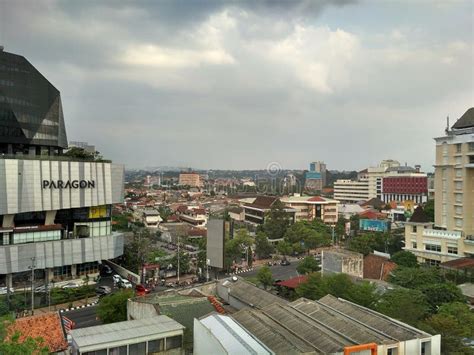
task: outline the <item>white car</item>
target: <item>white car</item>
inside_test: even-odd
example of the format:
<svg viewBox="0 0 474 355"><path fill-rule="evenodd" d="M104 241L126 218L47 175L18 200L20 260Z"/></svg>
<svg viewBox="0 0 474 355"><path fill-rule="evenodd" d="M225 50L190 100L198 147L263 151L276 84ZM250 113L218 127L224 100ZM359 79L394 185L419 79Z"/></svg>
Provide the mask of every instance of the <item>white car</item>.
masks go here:
<svg viewBox="0 0 474 355"><path fill-rule="evenodd" d="M62 289L77 288L80 286L78 284L74 282L69 282L71 283L68 283L62 286Z"/></svg>
<svg viewBox="0 0 474 355"><path fill-rule="evenodd" d="M120 287L125 288L131 288L133 287L130 281L123 279L122 280L120 283Z"/></svg>
<svg viewBox="0 0 474 355"><path fill-rule="evenodd" d="M0 287L0 295L3 295L8 293L8 290L11 294L12 292L13 294L14 290L13 288L9 288L9 289L6 287Z"/></svg>
<svg viewBox="0 0 474 355"><path fill-rule="evenodd" d="M122 280L121 276L120 276L116 274L112 276L114 284L115 283L120 283Z"/></svg>

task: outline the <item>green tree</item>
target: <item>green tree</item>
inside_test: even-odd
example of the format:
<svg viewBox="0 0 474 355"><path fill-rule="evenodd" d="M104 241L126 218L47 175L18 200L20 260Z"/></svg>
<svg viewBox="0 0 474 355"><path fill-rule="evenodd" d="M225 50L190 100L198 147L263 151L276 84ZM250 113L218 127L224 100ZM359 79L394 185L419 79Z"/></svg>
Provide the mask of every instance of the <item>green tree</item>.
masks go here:
<svg viewBox="0 0 474 355"><path fill-rule="evenodd" d="M382 295L376 306L376 310L386 315L417 327L418 322L424 318L429 313L429 305L424 294L420 291L416 290L401 288L396 288L398 289L391 290Z"/></svg>
<svg viewBox="0 0 474 355"><path fill-rule="evenodd" d="M188 273L190 270L190 262L191 260L189 254L186 253L180 250L179 255L179 271L180 275ZM178 253L177 253L171 258L170 262L173 267L173 269L178 270Z"/></svg>
<svg viewBox="0 0 474 355"><path fill-rule="evenodd" d="M347 295L347 299L362 306L370 308L374 308L380 298L380 296L376 289L376 285L371 283L367 281L365 281L358 283L354 284L349 290Z"/></svg>
<svg viewBox="0 0 474 355"><path fill-rule="evenodd" d="M257 278L260 284L262 284L265 290L266 289L273 284L273 277L270 268L266 265L264 265L264 266L260 268L257 274Z"/></svg>
<svg viewBox="0 0 474 355"><path fill-rule="evenodd" d="M267 214L263 228L269 239L281 239L285 235L286 231L290 224L289 216L284 210L285 206L281 201L277 200L272 206L270 211Z"/></svg>
<svg viewBox="0 0 474 355"><path fill-rule="evenodd" d="M458 320L459 324L463 326L463 336L473 338L474 336L474 314L466 303L456 302L448 303L441 305L438 311L438 315L448 315L453 317Z"/></svg>
<svg viewBox="0 0 474 355"><path fill-rule="evenodd" d="M320 247L330 245L331 241L330 236L327 231L327 226L315 220L311 223L303 221L297 222L290 226L287 230L284 237L286 241L292 245L294 251L301 252Z"/></svg>
<svg viewBox="0 0 474 355"><path fill-rule="evenodd" d="M99 319L104 323L111 323L123 321L127 321L127 300L133 296L133 291L129 289L125 289L112 294L105 297L101 298L97 307L97 314Z"/></svg>
<svg viewBox="0 0 474 355"><path fill-rule="evenodd" d="M437 314L427 319L421 327L433 334L441 334L441 354L474 354L474 351L463 344L463 339L466 334L462 325L453 315Z"/></svg>
<svg viewBox="0 0 474 355"><path fill-rule="evenodd" d="M443 283L444 280L439 270L435 268L427 267L412 268L404 267L399 267L392 271L389 278L389 282L393 283L402 287L414 289L421 289L426 286L439 283Z"/></svg>
<svg viewBox="0 0 474 355"><path fill-rule="evenodd" d="M309 274L313 272L321 270L320 269L320 267L318 263L315 259L315 258L311 256L307 256L302 260L298 264L296 270L297 268L298 273L303 274Z"/></svg>
<svg viewBox="0 0 474 355"><path fill-rule="evenodd" d="M417 260L416 256L412 253L408 251L397 251L391 258L391 260L397 264L397 265L407 267L411 267L413 268L418 266Z"/></svg>
<svg viewBox="0 0 474 355"><path fill-rule="evenodd" d="M383 251L382 240L380 234L376 233L370 234L362 234L350 239L348 249L362 254L367 255L371 253L375 250Z"/></svg>
<svg viewBox="0 0 474 355"><path fill-rule="evenodd" d="M132 238L129 242L125 243L124 250L124 267L138 274L144 262L148 261L148 255L151 249L150 247L151 245L150 235L148 229L141 228L134 231Z"/></svg>
<svg viewBox="0 0 474 355"><path fill-rule="evenodd" d="M281 241L277 244L277 251L282 255L290 255L293 253L293 249L292 244L285 240Z"/></svg>
<svg viewBox="0 0 474 355"><path fill-rule="evenodd" d="M296 288L296 292L299 297L304 297L313 300L319 299L327 294L325 285L322 277L320 273L313 273L309 274L306 282L302 283Z"/></svg>
<svg viewBox="0 0 474 355"><path fill-rule="evenodd" d="M258 232L255 238L255 251L258 257L264 259L262 258L267 258L271 255L274 250L273 244L269 243L267 236L264 232Z"/></svg>
<svg viewBox="0 0 474 355"><path fill-rule="evenodd" d="M444 283L437 283L426 285L420 289L425 295L427 299L433 313L437 311L438 308L444 304L448 303L457 302L464 302L465 298L460 289L454 284L450 282Z"/></svg>
<svg viewBox="0 0 474 355"><path fill-rule="evenodd" d="M167 222L168 218L172 215L173 212L172 211L169 207L165 206L160 206L158 209L160 216L163 220L163 222Z"/></svg>
<svg viewBox="0 0 474 355"><path fill-rule="evenodd" d="M430 222L434 222L435 208L435 203L434 199L427 201L424 206L423 209L425 213L429 218Z"/></svg>
<svg viewBox="0 0 474 355"><path fill-rule="evenodd" d="M13 319L10 317L0 317L0 354L5 355L32 354L44 355L49 354L49 349L45 344L44 339L38 337L36 338L28 337L20 342L21 333L17 332L7 337L7 331L8 327L14 323Z"/></svg>

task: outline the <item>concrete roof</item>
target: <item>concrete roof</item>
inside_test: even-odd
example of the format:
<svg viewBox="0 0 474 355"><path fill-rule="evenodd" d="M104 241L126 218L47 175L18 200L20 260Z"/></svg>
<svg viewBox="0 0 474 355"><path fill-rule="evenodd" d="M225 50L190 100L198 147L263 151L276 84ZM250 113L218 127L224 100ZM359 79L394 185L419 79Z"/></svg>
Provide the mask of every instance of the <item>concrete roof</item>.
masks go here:
<svg viewBox="0 0 474 355"><path fill-rule="evenodd" d="M281 201L285 203L303 203L318 204L322 204L335 203L339 204L339 201L319 196L289 196L281 198Z"/></svg>
<svg viewBox="0 0 474 355"><path fill-rule="evenodd" d="M78 329L73 329L70 333L74 341L79 348L104 344L127 340L133 340L150 336L183 330L185 327L167 316L162 315L154 317L136 320L126 321Z"/></svg>
<svg viewBox="0 0 474 355"><path fill-rule="evenodd" d="M232 281L228 279L221 281L222 286L226 287L229 291L229 295L236 298L240 301L252 307L257 308L262 308L274 303L285 304L289 302L284 299L279 297L259 288L252 283L248 282L241 278L238 278L237 281Z"/></svg>
<svg viewBox="0 0 474 355"><path fill-rule="evenodd" d="M264 344L254 337L244 328L229 316L224 316L216 314L212 314L203 319L199 320L213 335L219 342L228 354L273 354L273 352L267 348Z"/></svg>
<svg viewBox="0 0 474 355"><path fill-rule="evenodd" d="M237 321L277 354L316 353L321 354L342 352L345 347L349 346L374 342L378 344L391 344L410 339L423 338L428 338L430 335L405 324L368 309L328 295L317 301L313 301L301 298L287 305L275 304L267 306L260 310L252 309L243 309L232 316Z"/></svg>

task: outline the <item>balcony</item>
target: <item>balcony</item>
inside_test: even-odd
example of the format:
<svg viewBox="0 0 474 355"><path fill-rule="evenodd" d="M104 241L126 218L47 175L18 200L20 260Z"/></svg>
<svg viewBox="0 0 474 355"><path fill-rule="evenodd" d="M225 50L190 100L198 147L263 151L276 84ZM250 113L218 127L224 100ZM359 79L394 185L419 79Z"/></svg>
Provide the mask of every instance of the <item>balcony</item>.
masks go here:
<svg viewBox="0 0 474 355"><path fill-rule="evenodd" d="M439 230L431 229L424 229L423 234L424 237L430 237L455 240L461 239L462 235L462 232L452 231Z"/></svg>

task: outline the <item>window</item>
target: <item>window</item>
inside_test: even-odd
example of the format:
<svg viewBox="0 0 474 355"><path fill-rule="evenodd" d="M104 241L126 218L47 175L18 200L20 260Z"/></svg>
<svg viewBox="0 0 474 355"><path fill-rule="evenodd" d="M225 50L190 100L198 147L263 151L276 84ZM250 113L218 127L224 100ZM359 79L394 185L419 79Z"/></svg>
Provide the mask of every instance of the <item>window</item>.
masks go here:
<svg viewBox="0 0 474 355"><path fill-rule="evenodd" d="M412 242L412 249L417 249L417 242Z"/></svg>
<svg viewBox="0 0 474 355"><path fill-rule="evenodd" d="M162 339L156 339L158 340L153 340L148 342L148 353L153 353L157 352L164 351L164 340Z"/></svg>
<svg viewBox="0 0 474 355"><path fill-rule="evenodd" d="M455 209L455 213L458 215L462 215L463 211L463 207L461 206L456 206Z"/></svg>
<svg viewBox="0 0 474 355"><path fill-rule="evenodd" d="M455 175L457 178L461 178L462 176L463 169L458 168L456 169L455 170Z"/></svg>
<svg viewBox="0 0 474 355"><path fill-rule="evenodd" d="M474 156L469 156L469 164L474 164Z"/></svg>
<svg viewBox="0 0 474 355"><path fill-rule="evenodd" d="M398 353L398 349L396 348L389 348L391 349L387 349L387 355L397 355Z"/></svg>
<svg viewBox="0 0 474 355"><path fill-rule="evenodd" d="M448 246L447 249L448 253L451 254L458 254L458 248L453 246Z"/></svg>
<svg viewBox="0 0 474 355"><path fill-rule="evenodd" d="M441 245L429 244L425 244L425 250L429 251L440 252L441 252Z"/></svg>
<svg viewBox="0 0 474 355"><path fill-rule="evenodd" d="M473 150L474 152L474 142L469 142L468 145L468 151L472 152Z"/></svg>
<svg viewBox="0 0 474 355"><path fill-rule="evenodd" d="M182 345L182 336L180 335L178 336L177 336L166 338L166 350L174 349L176 348L180 348Z"/></svg>
<svg viewBox="0 0 474 355"><path fill-rule="evenodd" d="M462 182L458 181L456 182L455 183L455 189L458 190L462 190Z"/></svg>
<svg viewBox="0 0 474 355"><path fill-rule="evenodd" d="M461 228L463 225L463 220L459 218L455 218L455 226L459 228Z"/></svg>
<svg viewBox="0 0 474 355"><path fill-rule="evenodd" d="M428 265L433 266L438 266L440 263L440 261L431 259L425 259L425 263Z"/></svg>
<svg viewBox="0 0 474 355"><path fill-rule="evenodd" d="M455 161L456 165L461 165L462 163L462 158L463 157L459 156L455 158Z"/></svg>
<svg viewBox="0 0 474 355"><path fill-rule="evenodd" d="M128 354L127 349L127 345L113 348L109 348L109 355L126 355Z"/></svg>
<svg viewBox="0 0 474 355"><path fill-rule="evenodd" d="M129 347L129 354L140 355L145 355L146 353L146 342L140 342L142 343L130 344Z"/></svg>
<svg viewBox="0 0 474 355"><path fill-rule="evenodd" d="M412 233L416 233L417 231L417 226L412 226Z"/></svg>
<svg viewBox="0 0 474 355"><path fill-rule="evenodd" d="M456 144L456 153L461 153L462 144Z"/></svg>
<svg viewBox="0 0 474 355"><path fill-rule="evenodd" d="M455 193L455 199L456 203L462 203L463 195L460 193Z"/></svg>

